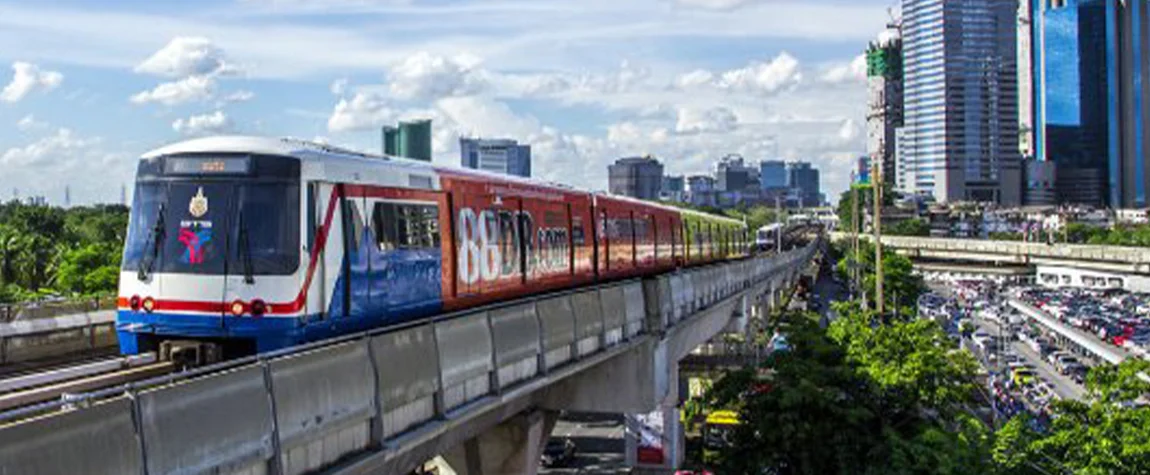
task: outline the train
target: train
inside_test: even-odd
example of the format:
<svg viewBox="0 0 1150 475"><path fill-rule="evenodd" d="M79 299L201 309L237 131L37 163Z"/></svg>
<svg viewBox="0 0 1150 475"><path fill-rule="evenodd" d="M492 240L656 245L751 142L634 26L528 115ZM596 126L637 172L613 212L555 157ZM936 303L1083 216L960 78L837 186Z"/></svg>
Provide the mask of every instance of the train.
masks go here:
<svg viewBox="0 0 1150 475"><path fill-rule="evenodd" d="M388 156L367 154L302 140L241 136L216 136L183 141L148 152L139 159L120 278L116 329L122 354L180 352L213 359L260 353L510 299L598 282L646 276L683 267L746 257L754 246L743 221L541 181Z"/></svg>

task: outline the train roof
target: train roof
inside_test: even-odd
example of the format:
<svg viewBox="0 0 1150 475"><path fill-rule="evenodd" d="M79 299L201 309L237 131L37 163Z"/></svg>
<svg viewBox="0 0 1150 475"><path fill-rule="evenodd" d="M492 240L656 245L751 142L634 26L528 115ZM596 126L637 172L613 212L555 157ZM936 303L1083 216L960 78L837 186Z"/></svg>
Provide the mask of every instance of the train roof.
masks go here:
<svg viewBox="0 0 1150 475"><path fill-rule="evenodd" d="M412 168L423 168L429 171L440 172L456 176L478 179L489 179L537 187L548 187L563 191L585 193L589 195L630 202L707 218L721 220L739 224L744 222L727 217L630 197L583 190L565 184L466 168L437 166L427 162L399 157L362 152L321 143L291 138L280 138L257 136L226 135L198 138L177 142L146 152L141 158L148 159L166 155L217 152L259 154L289 156L304 159L333 160L344 160L376 165L396 165Z"/></svg>

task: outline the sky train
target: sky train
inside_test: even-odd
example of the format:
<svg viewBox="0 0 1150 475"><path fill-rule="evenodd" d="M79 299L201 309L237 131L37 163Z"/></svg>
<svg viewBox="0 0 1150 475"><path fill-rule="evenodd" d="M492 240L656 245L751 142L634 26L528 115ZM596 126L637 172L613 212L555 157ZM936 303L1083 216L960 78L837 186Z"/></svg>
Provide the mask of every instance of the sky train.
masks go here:
<svg viewBox="0 0 1150 475"><path fill-rule="evenodd" d="M369 155L298 140L232 136L196 139L170 145L145 154L140 160L121 273L116 326L122 354L159 350L162 342L189 342L211 346L225 357L267 351L510 298L594 282L663 272L678 267L746 256L753 244L743 222L638 200L582 191L562 185L465 169L446 168L407 159Z"/></svg>

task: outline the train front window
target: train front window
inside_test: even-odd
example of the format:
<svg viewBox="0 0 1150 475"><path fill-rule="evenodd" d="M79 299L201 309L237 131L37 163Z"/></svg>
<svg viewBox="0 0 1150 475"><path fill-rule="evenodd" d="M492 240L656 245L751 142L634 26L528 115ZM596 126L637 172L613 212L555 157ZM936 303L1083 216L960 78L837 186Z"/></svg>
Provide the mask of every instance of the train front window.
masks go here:
<svg viewBox="0 0 1150 475"><path fill-rule="evenodd" d="M124 257L124 270L138 271L144 276L151 272L186 274L216 274L289 275L298 268L300 251L299 220L299 186L291 183L239 183L229 180L140 182L137 187Z"/></svg>

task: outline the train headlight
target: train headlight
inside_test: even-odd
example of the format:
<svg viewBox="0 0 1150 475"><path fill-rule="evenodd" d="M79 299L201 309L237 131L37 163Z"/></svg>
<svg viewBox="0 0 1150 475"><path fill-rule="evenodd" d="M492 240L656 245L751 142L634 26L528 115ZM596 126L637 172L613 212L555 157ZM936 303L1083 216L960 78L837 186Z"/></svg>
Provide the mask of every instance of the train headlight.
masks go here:
<svg viewBox="0 0 1150 475"><path fill-rule="evenodd" d="M155 304L155 300L151 297L147 297L142 301L142 306L146 312L150 313L154 310Z"/></svg>
<svg viewBox="0 0 1150 475"><path fill-rule="evenodd" d="M230 309L232 314L236 316L242 316L244 313L244 303L239 300L235 300L231 305Z"/></svg>
<svg viewBox="0 0 1150 475"><path fill-rule="evenodd" d="M257 299L252 301L251 306L251 314L255 317L260 317L264 315L268 310L267 305L263 300Z"/></svg>
<svg viewBox="0 0 1150 475"><path fill-rule="evenodd" d="M141 306L141 298L137 295L133 295L129 300L129 306L132 311L139 311Z"/></svg>

